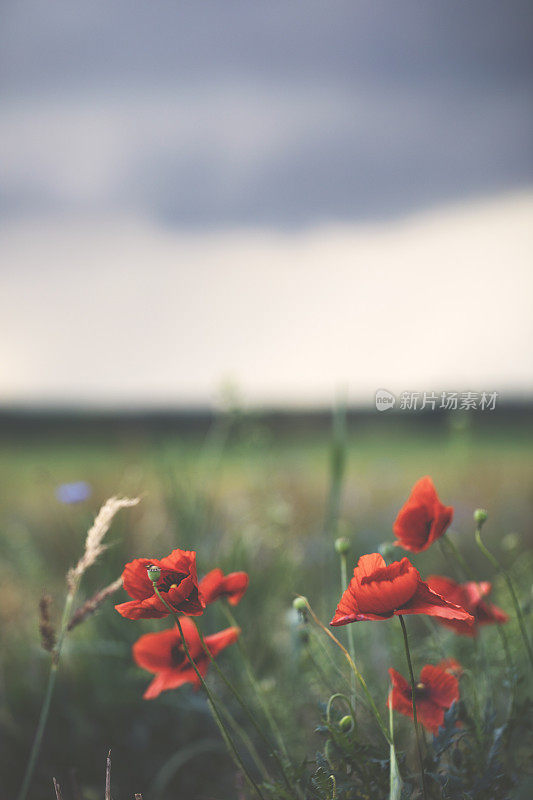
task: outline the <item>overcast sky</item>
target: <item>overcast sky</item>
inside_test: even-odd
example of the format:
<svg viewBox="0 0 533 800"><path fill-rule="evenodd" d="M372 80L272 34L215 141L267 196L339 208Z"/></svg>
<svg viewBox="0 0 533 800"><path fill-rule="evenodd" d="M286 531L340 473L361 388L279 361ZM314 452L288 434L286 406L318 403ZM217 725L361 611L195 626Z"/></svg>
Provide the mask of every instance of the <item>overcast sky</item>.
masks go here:
<svg viewBox="0 0 533 800"><path fill-rule="evenodd" d="M353 367L340 356L334 301L347 317L349 291L359 314L379 301L378 284L369 283L363 260L370 242L374 267L409 307L413 331L427 329L427 308L416 305L410 281L397 279L400 268L416 281L440 282L437 270L448 272L445 290L430 301L440 326L456 302L453 351L460 353L458 331L468 323L468 306L479 286L507 324L492 336L504 353L519 342L524 360L531 356L528 322L519 322L507 292L500 293L499 269L526 285L532 250L523 221L533 184L532 11L530 0L386 0L282 0L190 0L2 0L0 30L0 75L3 98L0 110L0 177L3 224L1 403L50 401L140 403L207 401L223 378L232 377L258 401L325 402L339 382L353 383ZM378 371L395 386L407 369L369 339L356 396L369 392ZM101 296L117 311L105 321L105 339L78 330ZM504 364L499 375L504 388L530 391L530 370ZM470 265L453 253L465 242L488 262L484 275L475 269L462 286L459 277ZM467 379L442 350L441 370L432 368L433 379L447 385ZM328 318L321 317L320 343L313 322L327 276ZM125 336L135 308L143 321L144 336ZM399 321L390 313L379 320L391 342ZM122 351L127 358L113 375L100 366ZM321 371L305 368L317 346L324 356ZM493 229L492 248L482 241L484 212ZM432 377L421 368L406 375L420 384ZM361 316L342 341L361 335ZM142 354L143 369L133 376L129 369ZM395 236L407 242L398 263ZM529 318L528 294L521 295L522 313ZM147 292L155 320L143 312ZM268 313L257 313L266 290ZM482 347L468 367L471 373L483 352ZM514 247L512 231L519 231L520 248ZM188 343L186 359L180 348L185 335ZM472 373L473 384L488 377Z"/></svg>
<svg viewBox="0 0 533 800"><path fill-rule="evenodd" d="M288 226L395 214L437 203L527 185L532 178L532 5L526 0L400 0L275 1L271 0L167 0L4 0L0 36L0 63L4 94L1 117L3 204L8 213L125 210L148 215L171 226L262 225Z"/></svg>

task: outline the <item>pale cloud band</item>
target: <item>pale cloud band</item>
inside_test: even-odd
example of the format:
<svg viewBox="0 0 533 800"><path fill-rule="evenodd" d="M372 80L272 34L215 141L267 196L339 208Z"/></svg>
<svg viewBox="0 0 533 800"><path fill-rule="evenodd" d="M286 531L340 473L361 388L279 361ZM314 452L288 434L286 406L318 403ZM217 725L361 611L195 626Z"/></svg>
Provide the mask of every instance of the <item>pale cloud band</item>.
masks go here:
<svg viewBox="0 0 533 800"><path fill-rule="evenodd" d="M2 403L41 403L164 407L213 402L223 380L233 379L251 404L328 404L341 387L355 403L373 403L375 390L383 386L394 392L450 390L499 391L508 396L532 391L533 330L532 315L533 193L524 193L450 207L385 224L331 226L291 233L245 230L196 234L171 231L134 219L24 221L4 228L0 238L5 264L0 295Z"/></svg>

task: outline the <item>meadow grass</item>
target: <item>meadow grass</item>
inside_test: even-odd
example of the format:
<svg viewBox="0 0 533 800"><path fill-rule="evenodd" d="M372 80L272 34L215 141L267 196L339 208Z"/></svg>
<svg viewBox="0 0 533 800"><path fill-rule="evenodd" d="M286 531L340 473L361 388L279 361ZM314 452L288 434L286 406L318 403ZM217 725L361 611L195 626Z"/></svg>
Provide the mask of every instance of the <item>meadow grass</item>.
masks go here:
<svg viewBox="0 0 533 800"><path fill-rule="evenodd" d="M322 745L315 731L323 704L334 691L351 692L351 681L341 654L314 630L304 631L291 604L295 594L304 594L325 623L330 620L339 597L340 571L333 543L339 532L350 539L349 571L359 556L392 539L391 524L416 479L430 473L444 502L456 507L451 535L478 579L494 579L494 571L475 547L472 511L482 505L491 512L483 536L515 578L527 613L531 600L527 578L531 568L533 481L530 438L533 425L465 425L391 424L368 418L348 426L343 443L346 457L338 526L326 521L331 469L330 431L291 430L279 436L257 417L222 422L203 436L174 431L100 436L73 435L5 438L0 457L0 623L3 631L0 676L0 722L2 729L0 796L11 799L19 788L46 681L48 654L40 648L38 633L38 604L44 590L54 598L56 616L61 612L67 570L77 561L95 512L108 495L142 496L141 504L117 517L107 541L109 549L84 577L79 602L119 577L125 562L139 556L163 556L175 547L197 550L200 575L215 566L249 571L251 581L248 593L235 611L255 671L292 752L300 761ZM235 798L234 772L201 695L186 687L149 702L141 700L150 676L132 663L131 646L141 632L162 629L156 620L133 623L120 617L112 607L127 598L122 590L67 638L47 731L30 798L52 797L51 775L57 776L68 796L72 768L86 800L102 796L105 755L113 749L114 800L143 792L146 800L174 797ZM394 625L355 625L355 653L373 696L386 718L387 669L391 664L404 671L403 644ZM470 642L413 617L408 626L415 664L439 660L443 652L457 657L474 670L481 668ZM488 673L504 674L505 661L495 629L483 630L483 645L489 656L478 691L489 693ZM59 483L83 479L92 486L92 498L74 506L61 505L54 494ZM436 547L412 559L423 575L438 572L453 575L455 568ZM230 647L220 659L243 695L253 698L236 649ZM215 674L209 678L240 724L246 725L246 718ZM213 605L205 616L206 633L227 625L221 610ZM512 609L502 580L496 579L493 600L510 613ZM507 628L515 657L522 664L518 631L513 621ZM407 719L395 722L399 738L411 734ZM496 713L503 713L504 696L495 698ZM337 630L340 639L347 645L346 631ZM269 761L260 740L255 745Z"/></svg>

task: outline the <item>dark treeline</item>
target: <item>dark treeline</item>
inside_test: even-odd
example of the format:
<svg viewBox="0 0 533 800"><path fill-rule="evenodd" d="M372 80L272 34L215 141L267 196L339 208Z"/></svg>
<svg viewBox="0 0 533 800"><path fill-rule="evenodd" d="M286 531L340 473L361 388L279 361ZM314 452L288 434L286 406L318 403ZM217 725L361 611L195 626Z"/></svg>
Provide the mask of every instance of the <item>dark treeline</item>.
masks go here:
<svg viewBox="0 0 533 800"><path fill-rule="evenodd" d="M331 427L332 411L327 408L305 409L239 409L222 412L199 407L186 409L133 410L129 409L95 410L65 408L35 409L5 408L0 411L0 436L4 439L48 438L56 436L67 437L72 434L90 437L117 434L121 436L135 435L166 434L199 436L206 433L221 414L232 415L237 424L245 421L260 424L274 436L318 434L329 431ZM533 422L533 401L516 401L502 404L491 411L452 412L440 410L415 412L392 410L379 412L372 408L347 408L346 413L347 427L351 430L375 428L381 432L402 430L408 432L411 428L419 434L425 429L432 431L444 430L455 425L469 427L481 433L495 429L529 427Z"/></svg>

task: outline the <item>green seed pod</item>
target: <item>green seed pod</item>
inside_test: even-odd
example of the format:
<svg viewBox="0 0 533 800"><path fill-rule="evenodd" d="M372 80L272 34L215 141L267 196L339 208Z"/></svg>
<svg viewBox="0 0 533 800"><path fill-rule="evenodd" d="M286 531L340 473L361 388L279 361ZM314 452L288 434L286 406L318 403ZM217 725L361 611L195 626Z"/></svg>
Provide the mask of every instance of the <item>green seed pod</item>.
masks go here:
<svg viewBox="0 0 533 800"><path fill-rule="evenodd" d="M307 603L305 598L300 596L296 597L293 601L293 607L296 611L301 612L305 612L307 609Z"/></svg>
<svg viewBox="0 0 533 800"><path fill-rule="evenodd" d="M156 583L160 579L161 573L161 568L154 565L152 565L147 568L147 572L148 576L152 583Z"/></svg>
<svg viewBox="0 0 533 800"><path fill-rule="evenodd" d="M352 715L345 715L340 719L339 723L339 727L342 731L346 732L352 729L354 722Z"/></svg>
<svg viewBox="0 0 533 800"><path fill-rule="evenodd" d="M345 555L349 552L350 548L350 544L349 540L345 537L338 537L335 542L335 548L336 552L340 555Z"/></svg>
<svg viewBox="0 0 533 800"><path fill-rule="evenodd" d="M480 508L475 510L474 515L474 519L479 528L481 527L488 518L488 511Z"/></svg>

